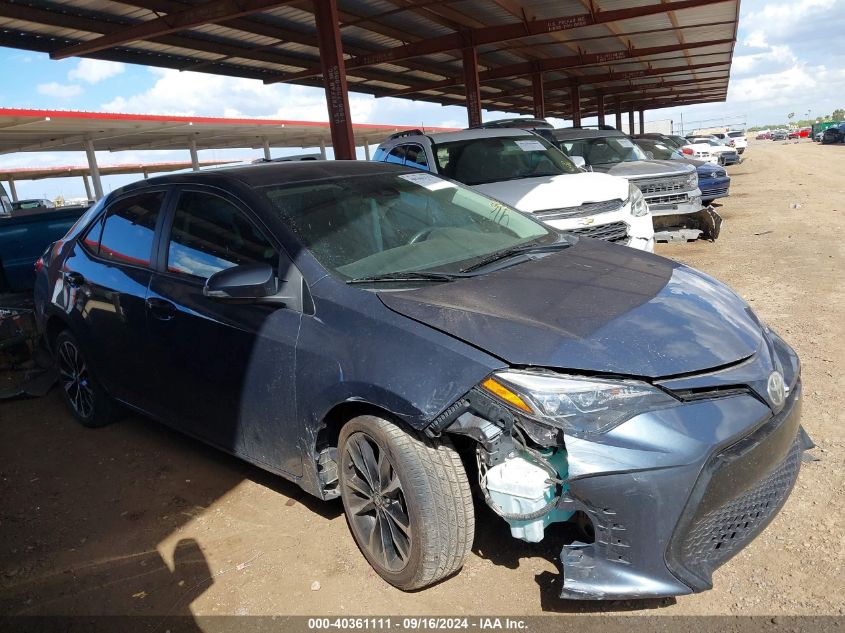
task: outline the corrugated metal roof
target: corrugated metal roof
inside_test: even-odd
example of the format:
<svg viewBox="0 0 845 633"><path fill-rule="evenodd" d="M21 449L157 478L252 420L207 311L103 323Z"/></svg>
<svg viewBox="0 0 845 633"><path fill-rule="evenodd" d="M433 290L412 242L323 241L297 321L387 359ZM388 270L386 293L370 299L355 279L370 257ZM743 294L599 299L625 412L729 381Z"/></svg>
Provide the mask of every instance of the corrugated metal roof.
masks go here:
<svg viewBox="0 0 845 633"><path fill-rule="evenodd" d="M721 62L722 79L701 84L706 90L695 90L708 76L695 71L671 77L673 82L690 81L674 105L720 97L708 89L714 85L726 94L738 16L739 0L360 0L337 0L343 46L348 60L347 76L355 90L380 96L393 95L445 103L463 103L461 45L477 41L484 105L531 113L530 74L543 67L546 82L579 79L586 93L618 87L618 83L594 80L610 74ZM129 41L92 53L90 57L259 79L269 82L288 81L315 86L322 85L313 15L307 2L291 2L243 16L223 19L139 41ZM25 3L0 2L0 45L53 53L191 7L200 8L210 0L65 0L61 3L44 0L29 0ZM425 54L399 55L396 48L428 41L447 37L452 44L427 50ZM653 100L648 91L640 93L637 106L646 109L664 104L666 90L656 90ZM570 104L564 98L546 101L549 116L570 116ZM378 54L370 65L360 63L362 56ZM635 7L646 7L649 15L631 15Z"/></svg>

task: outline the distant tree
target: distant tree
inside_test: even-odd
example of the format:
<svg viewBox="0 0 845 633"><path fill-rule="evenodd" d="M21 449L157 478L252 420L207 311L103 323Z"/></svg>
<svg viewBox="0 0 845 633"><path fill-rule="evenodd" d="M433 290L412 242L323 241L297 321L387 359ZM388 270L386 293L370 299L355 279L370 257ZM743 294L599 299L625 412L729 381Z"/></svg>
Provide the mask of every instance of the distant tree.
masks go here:
<svg viewBox="0 0 845 633"><path fill-rule="evenodd" d="M830 117L831 119L839 121L840 120L845 120L845 109L841 108L834 110Z"/></svg>

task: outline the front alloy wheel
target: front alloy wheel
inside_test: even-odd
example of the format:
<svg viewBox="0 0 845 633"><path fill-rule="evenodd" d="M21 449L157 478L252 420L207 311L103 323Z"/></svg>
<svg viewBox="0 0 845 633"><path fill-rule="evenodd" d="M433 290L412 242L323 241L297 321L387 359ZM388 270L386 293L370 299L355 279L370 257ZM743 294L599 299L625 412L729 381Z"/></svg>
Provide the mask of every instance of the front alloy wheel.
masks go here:
<svg viewBox="0 0 845 633"><path fill-rule="evenodd" d="M386 454L370 436L363 432L356 432L348 438L345 446L344 463L346 471L344 483L352 528L361 541L365 542L369 552L383 568L391 572L400 572L408 563L413 536L404 491L394 468Z"/></svg>
<svg viewBox="0 0 845 633"><path fill-rule="evenodd" d="M404 590L418 589L437 582L460 569L470 549L474 532L474 515L471 491L460 457L446 438L434 440L405 431L391 421L376 416L360 416L349 421L341 430L339 441L340 490L350 531L365 557L377 573L390 583Z"/></svg>

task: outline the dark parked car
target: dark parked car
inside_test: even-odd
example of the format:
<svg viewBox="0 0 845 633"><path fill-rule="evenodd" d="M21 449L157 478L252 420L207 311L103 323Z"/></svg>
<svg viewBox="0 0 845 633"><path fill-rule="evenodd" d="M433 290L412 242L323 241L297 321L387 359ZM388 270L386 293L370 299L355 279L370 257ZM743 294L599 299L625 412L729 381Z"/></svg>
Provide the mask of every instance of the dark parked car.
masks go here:
<svg viewBox="0 0 845 633"><path fill-rule="evenodd" d="M845 142L845 121L837 126L827 128L823 133L821 140L821 144L832 144Z"/></svg>
<svg viewBox="0 0 845 633"><path fill-rule="evenodd" d="M636 136L632 139L643 152L650 158L661 160L675 160L682 161L695 166L698 176L698 182L701 193L702 203L706 205L719 198L729 196L730 179L724 168L711 163L690 158L679 151L653 138L641 136Z"/></svg>
<svg viewBox="0 0 845 633"><path fill-rule="evenodd" d="M753 539L782 507L797 477L803 450L812 444L800 426L801 381L798 357L725 285L677 262L598 240L565 236L494 199L432 174L383 162L311 162L269 164L164 176L120 188L93 207L64 238L44 254L35 293L39 326L56 356L63 392L77 420L90 427L109 423L123 404L296 482L319 499L342 498L352 534L369 562L385 580L405 590L423 587L459 570L474 540L473 488L524 540L538 541L552 521L572 521L581 527L579 539L563 547L561 596L580 599L680 595L709 589L713 571Z"/></svg>
<svg viewBox="0 0 845 633"><path fill-rule="evenodd" d="M47 209L55 208L56 205L51 200L45 199L26 199L13 202L12 205L13 210L24 210Z"/></svg>
<svg viewBox="0 0 845 633"><path fill-rule="evenodd" d="M29 290L33 287L35 262L48 246L63 236L86 210L86 206L78 206L55 208L46 208L40 205L24 209L13 209L8 216L0 216L0 292Z"/></svg>

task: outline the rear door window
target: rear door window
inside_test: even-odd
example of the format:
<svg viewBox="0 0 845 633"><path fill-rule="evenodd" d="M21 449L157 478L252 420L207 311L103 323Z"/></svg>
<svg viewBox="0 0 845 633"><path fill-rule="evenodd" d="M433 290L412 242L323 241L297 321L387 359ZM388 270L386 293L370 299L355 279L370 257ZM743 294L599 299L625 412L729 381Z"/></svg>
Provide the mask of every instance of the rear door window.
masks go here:
<svg viewBox="0 0 845 633"><path fill-rule="evenodd" d="M269 241L235 204L219 196L203 192L186 191L180 195L174 215L167 252L167 272L206 278L217 272L242 264L267 263L277 270L279 254Z"/></svg>
<svg viewBox="0 0 845 633"><path fill-rule="evenodd" d="M149 267L156 227L165 193L160 191L135 195L119 200L109 207L105 217L98 249L99 257L116 262ZM86 242L87 246L93 250L93 245ZM96 229L90 233L92 237L96 234Z"/></svg>
<svg viewBox="0 0 845 633"><path fill-rule="evenodd" d="M385 160L389 163L400 164L400 165L404 164L405 150L405 146L397 146L389 152Z"/></svg>
<svg viewBox="0 0 845 633"><path fill-rule="evenodd" d="M405 148L405 165L411 167L423 170L429 170L425 149L419 145L407 145Z"/></svg>

